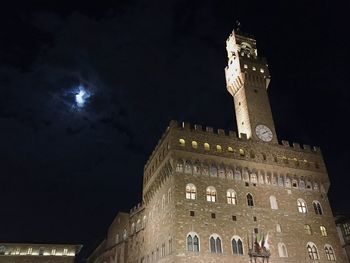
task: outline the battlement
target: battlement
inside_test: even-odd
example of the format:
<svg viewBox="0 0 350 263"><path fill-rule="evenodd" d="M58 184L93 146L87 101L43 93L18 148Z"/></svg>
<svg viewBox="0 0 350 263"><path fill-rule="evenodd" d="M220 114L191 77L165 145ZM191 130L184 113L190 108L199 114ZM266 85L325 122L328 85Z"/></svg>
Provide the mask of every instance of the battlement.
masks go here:
<svg viewBox="0 0 350 263"><path fill-rule="evenodd" d="M144 208L144 206L140 203L137 204L137 205L131 208L129 213L130 217L131 217L136 214L143 210Z"/></svg>
<svg viewBox="0 0 350 263"><path fill-rule="evenodd" d="M191 132L205 133L214 135L222 137L226 137L233 138L237 140L246 141L248 140L246 134L242 133L238 136L236 132L230 130L228 131L224 129L219 129L221 128L215 129L210 126L205 126L197 124L192 124L185 122L179 122L172 120L169 125L169 129L178 129ZM291 142L286 140L282 140L277 144L280 146L287 147L294 150L306 152L311 153L321 153L320 146L313 146L305 144L301 144L296 142Z"/></svg>

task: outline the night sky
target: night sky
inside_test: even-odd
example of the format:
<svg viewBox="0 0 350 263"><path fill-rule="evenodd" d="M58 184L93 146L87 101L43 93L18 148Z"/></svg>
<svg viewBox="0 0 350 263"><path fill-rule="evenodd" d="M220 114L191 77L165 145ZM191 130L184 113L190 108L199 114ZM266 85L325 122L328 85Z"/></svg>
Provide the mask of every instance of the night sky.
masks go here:
<svg viewBox="0 0 350 263"><path fill-rule="evenodd" d="M320 146L323 151L331 182L329 197L335 213L350 213L349 195L350 179L348 168L350 143L348 126L350 93L349 88L349 7L333 1L308 3L293 1L292 4L266 5L266 1L242 3L226 0L214 1L147 0L143 1L114 1L110 4L91 4L87 1L46 1L41 3L32 1L11 1L0 8L0 196L1 200L0 221L0 242L79 243L85 245L79 257L85 258L105 235L109 225L118 211L127 211L141 200L143 168L148 158L171 119L237 131L233 111L233 99L226 90L224 71L227 61L225 41L235 26L235 20L241 21L241 30L256 36L259 55L267 57L272 78L269 93L277 132L279 139ZM84 88L86 99L85 105L78 105L74 99L79 90Z"/></svg>

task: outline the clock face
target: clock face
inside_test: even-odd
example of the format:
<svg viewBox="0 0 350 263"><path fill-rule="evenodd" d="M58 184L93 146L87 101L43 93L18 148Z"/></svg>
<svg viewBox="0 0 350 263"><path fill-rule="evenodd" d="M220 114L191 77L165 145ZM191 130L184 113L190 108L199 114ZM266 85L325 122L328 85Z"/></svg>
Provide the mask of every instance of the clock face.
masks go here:
<svg viewBox="0 0 350 263"><path fill-rule="evenodd" d="M268 142L272 140L273 136L272 132L267 126L263 125L257 125L255 130L257 137L263 141Z"/></svg>

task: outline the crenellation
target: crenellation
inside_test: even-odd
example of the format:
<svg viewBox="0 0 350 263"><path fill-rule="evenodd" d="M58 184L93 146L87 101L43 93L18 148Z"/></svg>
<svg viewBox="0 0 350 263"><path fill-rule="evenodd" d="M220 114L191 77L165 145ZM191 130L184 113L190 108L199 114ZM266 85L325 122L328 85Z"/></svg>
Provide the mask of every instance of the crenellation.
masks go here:
<svg viewBox="0 0 350 263"><path fill-rule="evenodd" d="M206 130L205 131L209 133L213 133L213 128L209 126L206 126Z"/></svg>
<svg viewBox="0 0 350 263"><path fill-rule="evenodd" d="M218 129L217 132L218 135L221 136L226 136L225 130L223 129Z"/></svg>
<svg viewBox="0 0 350 263"><path fill-rule="evenodd" d="M292 145L294 149L300 150L301 148L299 143L293 142Z"/></svg>

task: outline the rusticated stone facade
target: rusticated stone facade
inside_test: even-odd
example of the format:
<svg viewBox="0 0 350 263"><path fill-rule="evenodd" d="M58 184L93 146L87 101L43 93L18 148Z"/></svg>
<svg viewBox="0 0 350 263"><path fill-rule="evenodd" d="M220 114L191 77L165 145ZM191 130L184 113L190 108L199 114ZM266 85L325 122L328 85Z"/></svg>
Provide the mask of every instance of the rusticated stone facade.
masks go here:
<svg viewBox="0 0 350 263"><path fill-rule="evenodd" d="M107 237L92 254L89 259L89 263L114 263L126 262L130 263L177 262L250 262L252 255L266 255L271 263L292 262L324 262L333 261L346 263L338 237L330 205L327 196L329 180L320 148L283 141L278 143L266 90L270 78L265 60L257 57L254 39L232 33L227 42L229 65L226 69L227 87L234 99L239 131L248 131L237 136L235 132L171 121L144 168L142 202L128 213L119 213L109 229ZM258 134L256 126L265 125L262 133ZM262 250L256 250L253 240ZM272 137L265 137L269 132Z"/></svg>

